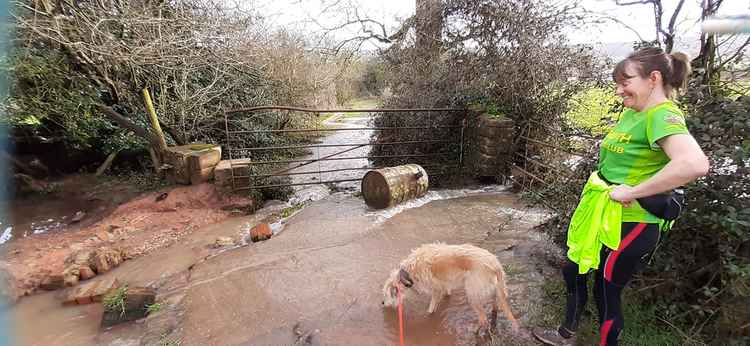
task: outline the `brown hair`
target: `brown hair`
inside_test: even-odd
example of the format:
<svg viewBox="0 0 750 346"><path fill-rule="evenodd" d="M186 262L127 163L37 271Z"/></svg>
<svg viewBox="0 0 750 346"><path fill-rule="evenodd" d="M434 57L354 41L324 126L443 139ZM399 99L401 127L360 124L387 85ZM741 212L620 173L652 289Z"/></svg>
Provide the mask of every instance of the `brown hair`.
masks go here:
<svg viewBox="0 0 750 346"><path fill-rule="evenodd" d="M625 59L618 63L612 73L613 80L618 81L634 77L627 74L626 71L627 66L632 63L635 67L640 77L647 78L654 71L659 71L662 75L664 87L668 97L671 96L673 90L677 90L685 88L690 71L689 57L685 53L677 52L666 54L661 48L655 47L649 47L640 49L632 53Z"/></svg>

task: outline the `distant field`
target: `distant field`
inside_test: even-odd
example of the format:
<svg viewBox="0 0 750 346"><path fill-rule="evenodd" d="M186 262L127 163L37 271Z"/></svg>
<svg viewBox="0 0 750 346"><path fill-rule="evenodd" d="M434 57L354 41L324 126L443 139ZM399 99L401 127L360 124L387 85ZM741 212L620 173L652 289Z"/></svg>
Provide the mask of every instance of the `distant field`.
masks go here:
<svg viewBox="0 0 750 346"><path fill-rule="evenodd" d="M380 100L376 98L364 98L360 99L355 99L348 102L344 104L343 108L348 109L378 109L381 105ZM343 113L342 118L352 117L356 117L366 115L366 113L361 113L358 112L354 113Z"/></svg>

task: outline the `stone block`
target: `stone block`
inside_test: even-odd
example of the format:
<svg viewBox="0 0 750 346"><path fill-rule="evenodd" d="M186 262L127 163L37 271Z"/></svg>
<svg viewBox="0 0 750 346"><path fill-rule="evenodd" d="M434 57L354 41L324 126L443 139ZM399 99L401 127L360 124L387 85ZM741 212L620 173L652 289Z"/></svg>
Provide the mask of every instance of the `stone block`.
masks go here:
<svg viewBox="0 0 750 346"><path fill-rule="evenodd" d="M201 170L207 168L212 168L216 166L221 160L221 148L219 145L214 147L191 153L188 158L189 164L189 168L192 170Z"/></svg>
<svg viewBox="0 0 750 346"><path fill-rule="evenodd" d="M218 163L214 170L214 180L217 187L227 190L232 188L232 176L238 177L241 176L247 176L250 174L249 165L252 160L246 159L237 159L233 160L223 160ZM235 185L239 187L248 183L248 179L235 179Z"/></svg>
<svg viewBox="0 0 750 346"><path fill-rule="evenodd" d="M190 170L190 184L195 185L205 182L209 181L213 179L215 167L208 167L201 170Z"/></svg>
<svg viewBox="0 0 750 346"><path fill-rule="evenodd" d="M96 302L101 302L104 296L109 293L120 287L121 283L114 276L109 278L103 279L93 281L83 284L71 289L63 300L63 305L81 305Z"/></svg>
<svg viewBox="0 0 750 346"><path fill-rule="evenodd" d="M204 165L208 166L212 162L218 162L221 156L221 149L219 146L210 144L191 144L187 145L168 147L165 151L163 157L164 162L172 167L167 172L167 178L172 182L186 185L191 183L191 178L190 174L192 170L190 162L195 161L194 165L200 166Z"/></svg>

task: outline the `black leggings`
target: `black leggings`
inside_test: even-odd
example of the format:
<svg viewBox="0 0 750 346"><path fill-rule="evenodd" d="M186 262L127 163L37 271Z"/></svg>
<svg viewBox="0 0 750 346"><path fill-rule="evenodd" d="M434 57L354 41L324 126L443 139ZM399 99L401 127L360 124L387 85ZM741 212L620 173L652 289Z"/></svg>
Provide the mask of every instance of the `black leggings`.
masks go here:
<svg viewBox="0 0 750 346"><path fill-rule="evenodd" d="M660 234L658 224L623 222L621 240L618 250L613 251L604 246L602 248L599 269L595 271L595 280L594 295L599 316L601 339L601 346L612 346L618 344L618 337L624 326L621 305L621 294L623 289L635 273L644 268L658 242ZM567 299L565 321L560 330L560 334L577 331L581 315L584 310L588 297L587 282L588 274L578 274L578 265L569 259L562 269L567 291Z"/></svg>

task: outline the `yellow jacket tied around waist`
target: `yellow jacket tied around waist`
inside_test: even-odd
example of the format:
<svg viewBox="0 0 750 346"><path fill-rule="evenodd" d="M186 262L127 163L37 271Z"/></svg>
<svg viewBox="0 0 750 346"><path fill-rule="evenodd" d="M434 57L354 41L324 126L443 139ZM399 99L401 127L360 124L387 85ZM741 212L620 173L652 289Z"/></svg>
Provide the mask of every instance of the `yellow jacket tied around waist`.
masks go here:
<svg viewBox="0 0 750 346"><path fill-rule="evenodd" d="M601 248L603 244L611 249L616 250L619 246L621 234L622 212L622 204L609 198L609 194L616 185L610 185L601 179L595 170L590 176L584 187L580 201L572 217L567 234L568 258L578 264L580 274L586 273L591 269L597 269L599 265Z"/></svg>

